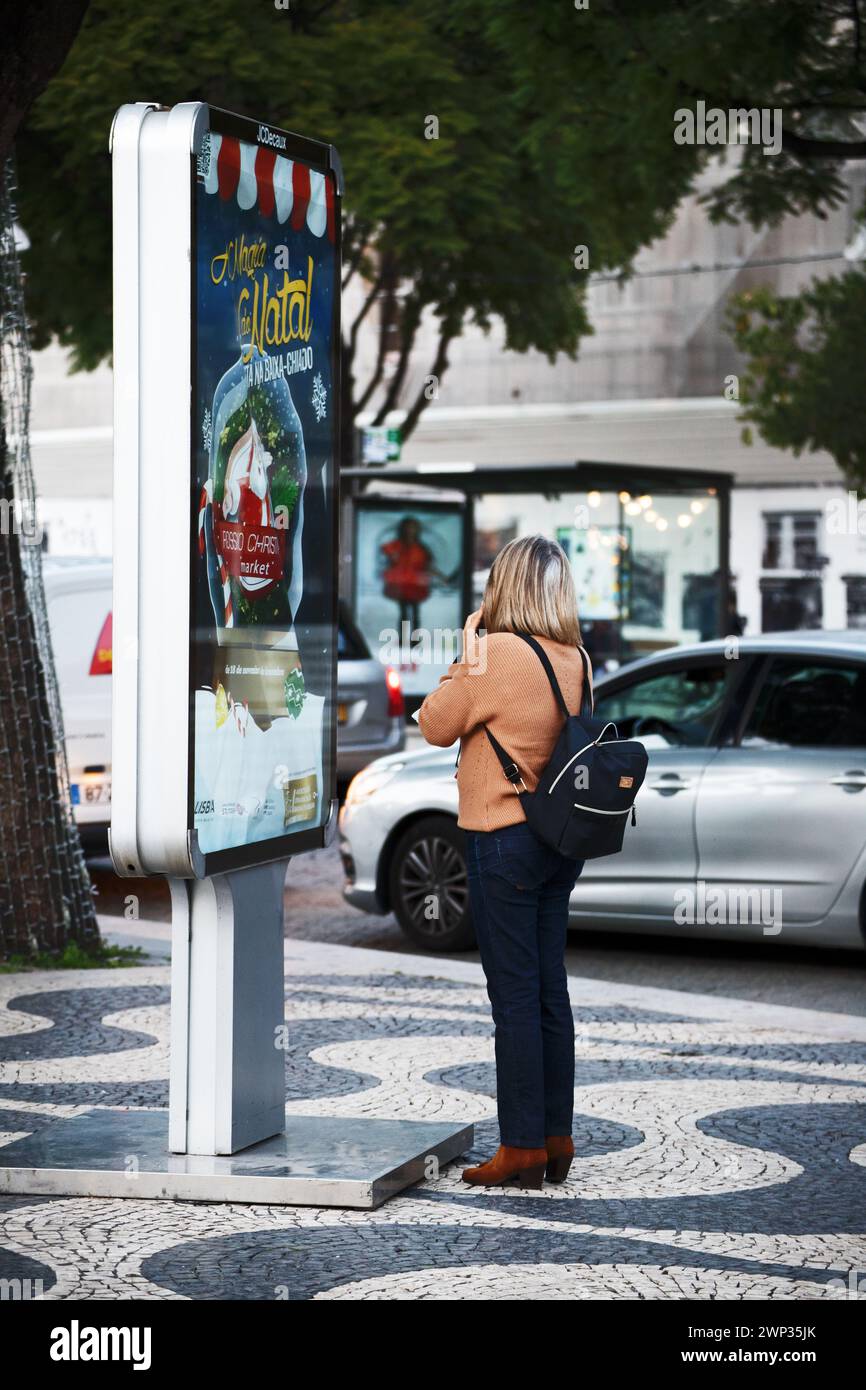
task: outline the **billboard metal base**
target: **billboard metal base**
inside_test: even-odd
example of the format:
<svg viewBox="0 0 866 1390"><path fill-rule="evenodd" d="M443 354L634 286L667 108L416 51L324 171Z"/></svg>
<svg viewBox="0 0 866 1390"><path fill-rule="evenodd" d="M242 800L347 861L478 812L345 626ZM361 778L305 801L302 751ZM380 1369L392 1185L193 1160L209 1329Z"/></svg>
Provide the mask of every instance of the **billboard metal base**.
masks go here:
<svg viewBox="0 0 866 1390"><path fill-rule="evenodd" d="M473 1126L437 1121L393 1120L287 1114L285 1132L232 1155L219 1156L170 1153L168 1146L168 1118L165 1111L94 1109L73 1118L59 1120L0 1149L0 1193L225 1202L371 1209L420 1180L434 1178L443 1166L473 1146Z"/></svg>
<svg viewBox="0 0 866 1390"><path fill-rule="evenodd" d="M286 1111L285 1069L286 1026L283 979L283 890L286 862L239 870L198 881L170 880L173 909L169 1110L94 1108L76 1116L54 1121L35 1132L0 1148L0 1193L343 1207L371 1209L415 1183L436 1177L440 1168L473 1146L473 1125L436 1121L309 1115Z"/></svg>

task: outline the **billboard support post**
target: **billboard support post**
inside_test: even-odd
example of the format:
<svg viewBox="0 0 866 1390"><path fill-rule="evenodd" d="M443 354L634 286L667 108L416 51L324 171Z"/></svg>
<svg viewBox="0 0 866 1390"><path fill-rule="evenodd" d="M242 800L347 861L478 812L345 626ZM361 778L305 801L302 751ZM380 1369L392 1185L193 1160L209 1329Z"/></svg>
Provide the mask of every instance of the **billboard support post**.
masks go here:
<svg viewBox="0 0 866 1390"><path fill-rule="evenodd" d="M172 907L172 998L169 1105L169 1148L172 1153L229 1155L282 1132L285 1126L285 1076L283 970L283 888L287 863L279 861L197 880L170 879Z"/></svg>

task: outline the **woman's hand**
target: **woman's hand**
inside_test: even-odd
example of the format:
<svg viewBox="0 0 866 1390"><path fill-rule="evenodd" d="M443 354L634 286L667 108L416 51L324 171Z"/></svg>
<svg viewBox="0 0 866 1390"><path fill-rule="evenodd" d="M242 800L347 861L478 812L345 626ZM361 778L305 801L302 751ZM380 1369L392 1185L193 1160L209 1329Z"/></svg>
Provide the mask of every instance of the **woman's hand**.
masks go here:
<svg viewBox="0 0 866 1390"><path fill-rule="evenodd" d="M481 607L470 614L466 620L463 631L463 661L469 663L477 659L479 638L478 629L481 623L483 611Z"/></svg>

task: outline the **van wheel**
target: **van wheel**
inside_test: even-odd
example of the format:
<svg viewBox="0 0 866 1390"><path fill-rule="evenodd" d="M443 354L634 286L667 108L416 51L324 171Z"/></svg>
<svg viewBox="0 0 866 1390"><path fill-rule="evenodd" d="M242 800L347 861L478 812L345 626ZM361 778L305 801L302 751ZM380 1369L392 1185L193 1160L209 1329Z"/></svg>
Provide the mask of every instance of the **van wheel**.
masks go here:
<svg viewBox="0 0 866 1390"><path fill-rule="evenodd" d="M450 816L431 815L413 823L397 843L391 861L389 873L390 900L400 926L413 943L427 950L438 952L467 950L475 947L475 936L471 925L465 855L464 833Z"/></svg>

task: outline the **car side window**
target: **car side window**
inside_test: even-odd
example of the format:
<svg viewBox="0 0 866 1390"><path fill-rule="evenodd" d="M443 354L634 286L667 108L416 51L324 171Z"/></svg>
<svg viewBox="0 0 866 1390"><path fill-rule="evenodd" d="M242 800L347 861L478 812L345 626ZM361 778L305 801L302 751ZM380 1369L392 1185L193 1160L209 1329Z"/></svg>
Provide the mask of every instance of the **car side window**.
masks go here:
<svg viewBox="0 0 866 1390"><path fill-rule="evenodd" d="M678 666L653 675L646 675L610 694L600 691L595 701L595 716L615 722L620 737L638 737L649 748L705 746L715 727L725 701L732 677L733 662L721 662Z"/></svg>
<svg viewBox="0 0 866 1390"><path fill-rule="evenodd" d="M742 747L866 747L866 666L818 662L802 657L772 660L741 741Z"/></svg>

